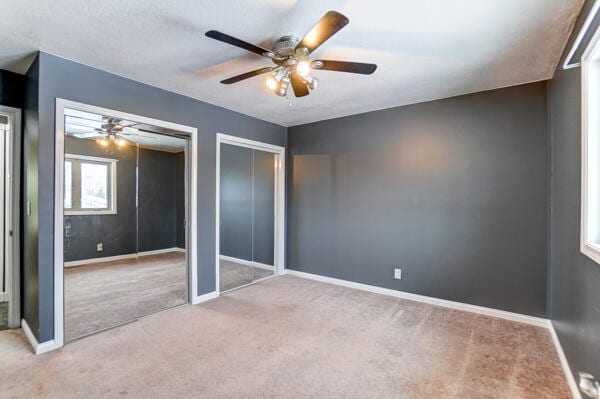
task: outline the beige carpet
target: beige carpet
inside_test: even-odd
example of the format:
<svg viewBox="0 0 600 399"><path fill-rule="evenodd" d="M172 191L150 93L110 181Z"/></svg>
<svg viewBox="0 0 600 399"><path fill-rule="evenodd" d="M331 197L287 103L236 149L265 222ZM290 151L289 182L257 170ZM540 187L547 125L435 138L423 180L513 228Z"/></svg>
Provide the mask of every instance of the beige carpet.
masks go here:
<svg viewBox="0 0 600 399"><path fill-rule="evenodd" d="M253 267L235 262L220 259L219 263L220 271L219 281L220 291L222 292L248 284L254 281L274 274L274 272L263 268Z"/></svg>
<svg viewBox="0 0 600 399"><path fill-rule="evenodd" d="M171 252L162 254L143 256L137 258L118 261L100 262L83 266L65 268L65 337L67 341L101 330L115 326L161 310L187 303L187 267L184 253Z"/></svg>
<svg viewBox="0 0 600 399"><path fill-rule="evenodd" d="M129 324L78 340L53 353L33 356L20 330L0 332L0 398L359 398L503 398L568 398L567 385L549 334L545 329L287 276L282 276L234 291L200 305L187 305L154 315Z"/></svg>

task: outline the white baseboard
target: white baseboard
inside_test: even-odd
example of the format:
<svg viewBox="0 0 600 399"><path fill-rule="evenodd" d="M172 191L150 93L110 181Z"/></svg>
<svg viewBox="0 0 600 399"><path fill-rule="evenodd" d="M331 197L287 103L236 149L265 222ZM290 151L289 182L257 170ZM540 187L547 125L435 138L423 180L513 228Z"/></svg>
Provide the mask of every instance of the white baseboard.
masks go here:
<svg viewBox="0 0 600 399"><path fill-rule="evenodd" d="M50 340L42 343L38 343L33 333L27 323L25 319L21 319L21 325L22 329L31 345L33 350L36 355L42 354L59 348L60 346L54 340Z"/></svg>
<svg viewBox="0 0 600 399"><path fill-rule="evenodd" d="M447 300L416 294L375 286L359 283L308 273L287 269L284 274L287 274L318 281L357 289L399 298L406 299L459 310L500 318L546 328L548 327L548 321L547 319L500 310L486 307Z"/></svg>
<svg viewBox="0 0 600 399"><path fill-rule="evenodd" d="M96 263L116 261L130 259L135 258L139 256L146 256L166 253L175 252L181 252L185 253L185 249L176 247L171 248L163 249L142 252L127 254L104 257L85 259L82 260L65 262L63 267L73 267Z"/></svg>
<svg viewBox="0 0 600 399"><path fill-rule="evenodd" d="M571 393L573 399L582 399L582 397L578 387L578 385L572 372L565 354L560 343L558 336L551 321L549 319L548 324L548 328L552 338L555 347L562 367L570 389Z"/></svg>
<svg viewBox="0 0 600 399"><path fill-rule="evenodd" d="M7 302L9 300L8 293L4 292L0 292L0 302Z"/></svg>
<svg viewBox="0 0 600 399"><path fill-rule="evenodd" d="M192 304L198 304L217 298L220 294L216 291L215 291L205 294L192 298Z"/></svg>
<svg viewBox="0 0 600 399"><path fill-rule="evenodd" d="M259 268L274 271L275 267L274 266L262 263L250 261L248 260L231 257L223 255L219 255L219 258L222 260L233 262L245 265Z"/></svg>

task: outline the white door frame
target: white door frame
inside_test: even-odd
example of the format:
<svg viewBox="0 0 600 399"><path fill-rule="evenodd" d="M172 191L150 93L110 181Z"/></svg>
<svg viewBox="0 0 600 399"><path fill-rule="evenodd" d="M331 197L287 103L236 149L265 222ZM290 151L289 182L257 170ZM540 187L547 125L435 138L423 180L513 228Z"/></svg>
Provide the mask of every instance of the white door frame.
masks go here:
<svg viewBox="0 0 600 399"><path fill-rule="evenodd" d="M8 117L10 128L7 132L7 137L5 143L5 162L4 187L8 186L9 190L5 194L5 218L6 222L4 228L4 257L6 276L6 296L9 303L8 308L8 328L18 328L21 324L20 303L20 191L21 133L21 109L0 105L0 112Z"/></svg>
<svg viewBox="0 0 600 399"><path fill-rule="evenodd" d="M66 108L87 112L109 115L119 118L179 131L190 135L191 142L190 149L191 157L189 165L190 178L189 211L190 218L189 229L188 275L189 283L189 303L199 303L197 284L198 269L197 254L197 171L198 134L197 128L95 106L57 98L56 102L55 135L55 202L54 245L54 340L43 346L45 351L57 349L64 345L64 275L63 230L64 194L62 189L64 182L64 113Z"/></svg>
<svg viewBox="0 0 600 399"><path fill-rule="evenodd" d="M220 133L217 133L216 148L216 205L215 228L215 264L216 288L217 296L220 292L220 271L219 267L220 251L220 164L221 144L226 144L254 149L275 154L275 198L274 221L274 263L275 275L280 275L284 273L285 229L285 148L280 146L265 143Z"/></svg>

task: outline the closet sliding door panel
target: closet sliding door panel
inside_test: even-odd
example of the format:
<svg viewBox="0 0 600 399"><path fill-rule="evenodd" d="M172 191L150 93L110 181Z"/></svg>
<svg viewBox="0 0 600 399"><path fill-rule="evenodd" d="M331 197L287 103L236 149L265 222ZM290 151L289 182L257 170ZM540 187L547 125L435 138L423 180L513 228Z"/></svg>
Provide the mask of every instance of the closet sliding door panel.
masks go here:
<svg viewBox="0 0 600 399"><path fill-rule="evenodd" d="M137 149L134 145L118 148L101 146L94 140L67 135L65 139L64 182L64 244L65 340L70 340L137 319L137 270L135 266L136 240L136 179Z"/></svg>
<svg viewBox="0 0 600 399"><path fill-rule="evenodd" d="M222 144L220 152L220 257L219 261L220 273L219 283L221 292L231 289L253 282L251 263L253 259L253 150L244 147Z"/></svg>
<svg viewBox="0 0 600 399"><path fill-rule="evenodd" d="M138 315L143 316L187 302L187 261L185 243L185 167L185 153L187 146L187 140L171 138L168 139L170 147L166 149L158 146L140 145L138 152L137 196L138 200L137 217L137 275ZM139 138L142 143L162 141L161 135L145 133Z"/></svg>
<svg viewBox="0 0 600 399"><path fill-rule="evenodd" d="M274 267L274 221L275 199L275 154L258 150L254 150L254 176L253 180L254 184L253 189L254 196L253 207L253 256L254 278L259 279L267 276L275 272L268 267Z"/></svg>

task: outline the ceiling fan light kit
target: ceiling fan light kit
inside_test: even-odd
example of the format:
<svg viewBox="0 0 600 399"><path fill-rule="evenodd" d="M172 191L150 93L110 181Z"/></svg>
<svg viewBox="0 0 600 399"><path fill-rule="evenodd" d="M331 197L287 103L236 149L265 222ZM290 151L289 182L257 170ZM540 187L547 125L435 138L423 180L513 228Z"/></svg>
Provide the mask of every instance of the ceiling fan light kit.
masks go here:
<svg viewBox="0 0 600 399"><path fill-rule="evenodd" d="M221 81L222 84L232 84L252 77L269 73L265 83L268 89L278 96L287 97L290 85L296 97L303 97L307 95L318 87L319 80L311 75L312 70L326 70L371 75L378 66L374 64L329 60L310 60L311 53L332 36L350 22L345 16L335 11L328 11L319 21L301 40L291 35L284 36L277 40L271 50L252 44L215 30L206 32L207 37L227 43L270 59L276 66L262 68L235 76Z"/></svg>

